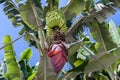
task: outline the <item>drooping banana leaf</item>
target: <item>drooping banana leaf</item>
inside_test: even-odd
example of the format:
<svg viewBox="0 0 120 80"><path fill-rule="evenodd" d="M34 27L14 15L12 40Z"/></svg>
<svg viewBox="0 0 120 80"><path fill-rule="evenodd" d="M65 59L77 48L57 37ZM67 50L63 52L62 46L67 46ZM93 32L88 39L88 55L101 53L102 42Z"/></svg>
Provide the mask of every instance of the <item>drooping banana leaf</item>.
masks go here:
<svg viewBox="0 0 120 80"><path fill-rule="evenodd" d="M37 25L34 15L32 8L30 4L31 4L30 1L27 1L26 4L20 6L20 10L19 8L20 14L24 22L32 29L36 28L37 26Z"/></svg>
<svg viewBox="0 0 120 80"><path fill-rule="evenodd" d="M50 61L50 60L46 55L45 53L43 56L41 56L40 62L38 68L38 75L37 73L38 77L38 80L56 80L57 79L57 75L53 69L53 67Z"/></svg>
<svg viewBox="0 0 120 80"><path fill-rule="evenodd" d="M12 80L20 80L20 70L17 62L16 61L15 55L14 51L13 46L11 43L10 45L4 48L4 53L5 51L4 56L7 64L7 68L9 76L11 79ZM7 36L5 36L3 41L4 45L6 45L13 40L11 38L8 34Z"/></svg>
<svg viewBox="0 0 120 80"><path fill-rule="evenodd" d="M7 17L8 15L8 18L12 23L14 26L15 27L24 26L22 30L21 30L19 34L21 35L25 32L30 30L30 29L23 21L20 15L20 13L18 9L17 4L14 4L16 3L11 0L3 0L3 6L3 10L6 15ZM16 0L18 2L21 0ZM1 0L1 1L2 1L2 0Z"/></svg>
<svg viewBox="0 0 120 80"><path fill-rule="evenodd" d="M105 66L104 68L96 59L92 58L88 63L83 72L87 73L96 71L101 70L108 67L109 66L115 62L119 59L120 59L120 53L119 55L120 51L120 48L117 48L117 49L112 52L113 53L109 53L98 55L100 54L95 55L99 61L100 60Z"/></svg>
<svg viewBox="0 0 120 80"><path fill-rule="evenodd" d="M12 0L3 0L4 4L3 2L3 12L4 10L6 17L7 15L9 19L15 27L22 25L21 23L21 19L19 13L19 12L16 6Z"/></svg>
<svg viewBox="0 0 120 80"><path fill-rule="evenodd" d="M89 8L92 4L90 4L91 2L93 0L87 0L90 1L90 2L88 6L86 2L88 1L85 2L84 0L70 0L69 4L65 7L63 8L62 9L65 14L67 20L71 20L72 19L79 14L81 14L79 13L83 11L82 10L86 7L87 10L89 5Z"/></svg>
<svg viewBox="0 0 120 80"><path fill-rule="evenodd" d="M29 27L29 28L34 29L39 26L37 26L36 18L39 20L39 17L36 17L35 16L34 12L32 8L31 4L35 4L29 0L26 2L26 4L21 5L19 8L20 14L23 20ZM36 8L38 13L41 13L41 9L37 7ZM37 14L41 16L43 14Z"/></svg>

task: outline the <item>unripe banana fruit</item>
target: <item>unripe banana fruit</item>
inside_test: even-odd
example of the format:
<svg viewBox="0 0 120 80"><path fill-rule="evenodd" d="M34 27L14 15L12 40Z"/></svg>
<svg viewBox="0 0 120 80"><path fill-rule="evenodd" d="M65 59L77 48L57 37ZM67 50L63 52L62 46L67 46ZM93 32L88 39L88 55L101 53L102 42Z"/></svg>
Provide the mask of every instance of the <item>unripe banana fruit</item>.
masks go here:
<svg viewBox="0 0 120 80"><path fill-rule="evenodd" d="M47 31L47 35L51 37L53 36L53 27L54 29L57 25L59 27L61 31L66 32L67 31L66 20L64 15L62 11L61 11L56 8L52 9L54 10L49 11L46 15L46 25Z"/></svg>

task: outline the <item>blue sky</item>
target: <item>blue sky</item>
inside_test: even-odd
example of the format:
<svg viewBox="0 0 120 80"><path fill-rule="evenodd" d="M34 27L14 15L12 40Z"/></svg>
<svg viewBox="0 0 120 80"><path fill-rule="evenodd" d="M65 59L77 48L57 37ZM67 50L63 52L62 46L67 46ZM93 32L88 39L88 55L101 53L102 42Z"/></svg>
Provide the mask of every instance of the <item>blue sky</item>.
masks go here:
<svg viewBox="0 0 120 80"><path fill-rule="evenodd" d="M8 19L7 16L6 17L3 11L2 12L2 7L0 4L0 47L4 46L3 45L3 39L5 35L10 35L12 38L14 40L20 36L19 34L18 34L22 27L20 27L14 28L14 27ZM27 48L29 47L27 42L23 39L25 38L23 38L18 41L14 43L14 49L16 53L18 59L18 57L19 57L21 52ZM35 65L38 60L39 62L39 54L37 50L33 47L30 47L32 49L33 55L30 61L31 66ZM116 24L116 26L119 26L120 24L120 10L118 11L113 15L106 20L108 21L112 19ZM3 57L4 51L2 50L0 50L0 62L3 61ZM62 5L65 3L61 1L61 5Z"/></svg>

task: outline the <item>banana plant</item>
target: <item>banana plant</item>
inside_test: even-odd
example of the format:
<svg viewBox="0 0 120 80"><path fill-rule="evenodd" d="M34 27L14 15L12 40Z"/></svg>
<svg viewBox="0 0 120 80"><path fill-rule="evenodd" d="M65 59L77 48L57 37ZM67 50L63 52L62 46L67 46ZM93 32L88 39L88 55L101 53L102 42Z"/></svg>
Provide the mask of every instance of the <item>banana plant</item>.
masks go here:
<svg viewBox="0 0 120 80"><path fill-rule="evenodd" d="M79 79L83 79L87 78L89 79L91 78L98 79L102 78L100 79L115 80L118 78L119 79L119 77L118 77L119 75L117 76L115 76L115 74L117 75L119 72L118 68L119 64L119 58L116 57L119 56L119 41L116 41L118 42L115 41L120 39L119 37L119 33L116 26L115 27L115 23L111 20L108 25L106 22L105 28L106 26L106 30L101 29L102 31L101 33L103 34L103 30L105 34L105 31L107 31L107 34L109 33L109 35L106 36L108 36L109 36L108 38L107 37L106 37L102 37L103 39L104 42L105 40L104 38L106 38L108 39L109 37L110 39L106 41L109 41L111 40L113 42L109 42L111 43L104 46L111 45L112 43L112 46L108 47L112 49L108 49L107 53L100 51L99 51L96 49L97 51L98 52L94 51L92 51L96 48L96 42L94 45L94 49L92 47L93 50L92 50L91 52L90 48L91 50L90 46L89 49L83 48L85 49L83 50L86 50L89 55L96 55L91 57L93 58L91 58L83 71L84 73L88 73L83 75L86 77L78 78ZM85 59L86 55L85 57L86 52L83 53L82 51L83 55L82 53L82 56L80 52L78 55L80 54L81 55L79 57L82 63L83 59ZM110 65L113 72L111 73L110 74L111 70L110 71L110 72L109 71L109 67ZM109 59L113 61L114 62L110 62L108 59L108 61L104 59L108 58L109 56ZM103 68L103 67L107 66L106 67L108 66L108 69L107 67L104 71ZM99 70L103 70L102 72L98 72ZM94 35L95 35L95 34L97 31L95 33L95 29L94 31ZM92 36L96 38L98 36L96 36ZM80 74L79 72L80 75L79 76L84 74L82 73ZM116 45L115 47L114 45L115 43ZM111 74L114 74L114 76L112 75ZM99 26L102 27L102 26L104 25ZM97 62L101 61L100 62L100 63ZM77 63L80 64L80 63L81 62ZM105 35L102 35L103 36L105 36ZM105 44L106 43L108 42L105 42ZM80 68L79 70L81 71ZM111 55L111 59L110 58ZM101 65L101 69L100 67ZM76 71L78 71L77 69ZM69 80L69 77L68 78Z"/></svg>
<svg viewBox="0 0 120 80"><path fill-rule="evenodd" d="M18 62L20 66L21 71L23 72L23 77L24 75L23 80L30 80L34 79L36 74L37 74L36 68L34 67L31 68L28 62L29 62L29 61L32 56L32 52L30 48L28 48L22 52L20 57L18 61Z"/></svg>
<svg viewBox="0 0 120 80"><path fill-rule="evenodd" d="M7 66L7 72L6 72L2 75L6 75L4 76L9 80L33 80L35 77L37 73L36 69L38 68L35 67L31 68L28 62L29 62L29 61L32 56L32 52L30 48L28 48L22 52L20 57L18 61L16 59L15 53L13 48L13 44L10 45L5 48L4 49L5 54L4 52L5 61ZM10 44L8 43L13 41L12 40L10 36L8 35L4 37L4 45ZM3 78L2 76L1 78Z"/></svg>
<svg viewBox="0 0 120 80"><path fill-rule="evenodd" d="M22 24L23 28L20 32L20 34L25 34L23 33L29 32L29 34L26 34L24 37L30 44L31 45L36 47L40 53L40 59L39 63L37 76L38 80L40 79L45 80L49 79L54 80L58 77L56 73L54 71L49 59L47 55L48 51L47 49L49 48L53 41L54 31L55 30L53 30L55 26L58 26L62 32L63 32L67 35L65 37L68 44L71 45L68 50L68 60L73 66L73 70L69 71L65 76L63 75L61 79L69 79L66 77L70 77L69 74L76 73L74 77L80 73L78 72L82 72L87 73L97 71L105 68L109 66L116 61L116 60L120 58L117 56L119 51L117 40L118 36L116 37L112 37L117 33L113 34L109 31L107 26L105 26L105 19L116 12L116 9L119 8L119 4L117 4L118 0L117 1L109 0L100 0L100 2L94 4L94 0L70 0L68 4L64 7L59 8L59 0L48 0L46 1L47 5L42 4L41 1L43 0L27 0L24 2L20 1L22 0L17 0L13 2L12 0L0 0L0 3L3 3L4 7L4 11L8 17L15 26L20 26ZM88 41L81 39L80 35L85 33L81 33L81 27L85 28L83 27L86 26L90 29L92 36L96 42L94 44L95 48L91 49L93 50L91 51L90 47L92 44ZM82 49L89 53L89 58L86 59L88 60L83 60L79 59L76 57L81 49ZM101 65L103 64L99 63L104 60L106 66L100 66ZM107 79L103 74L99 74L101 78L105 77ZM75 21L76 17L78 17L81 15L83 16L81 17ZM111 58L112 61L113 59L112 63L108 62ZM96 69L96 65L100 65L97 68ZM110 25L110 30L112 29L113 30ZM98 54L100 53L106 53L104 54ZM109 57L110 59L107 59L106 57ZM28 74L24 72L24 74L26 74L27 75ZM25 61L23 60L23 62L27 62Z"/></svg>

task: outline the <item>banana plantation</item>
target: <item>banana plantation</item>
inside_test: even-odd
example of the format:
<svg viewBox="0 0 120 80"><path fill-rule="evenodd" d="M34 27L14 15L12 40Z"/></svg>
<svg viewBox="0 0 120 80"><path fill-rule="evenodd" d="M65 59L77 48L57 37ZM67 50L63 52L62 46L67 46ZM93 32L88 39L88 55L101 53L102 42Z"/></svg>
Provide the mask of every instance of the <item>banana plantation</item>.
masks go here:
<svg viewBox="0 0 120 80"><path fill-rule="evenodd" d="M120 0L0 0L0 5L2 5L2 9L5 14L14 26L16 28L22 26L22 29L18 33L20 37L13 41L10 35L6 35L3 40L4 47L0 48L4 50L4 62L0 64L0 80L120 80L120 27L115 25L115 23L113 20L107 21L106 20L117 12L120 8ZM30 66L29 61L33 54L30 48L25 49L21 54L17 60L16 58L15 51L13 43L20 39L20 38L24 38L25 41L27 41L29 46L34 46L39 52L40 61L34 66ZM64 1L67 2L64 6L61 6Z"/></svg>

